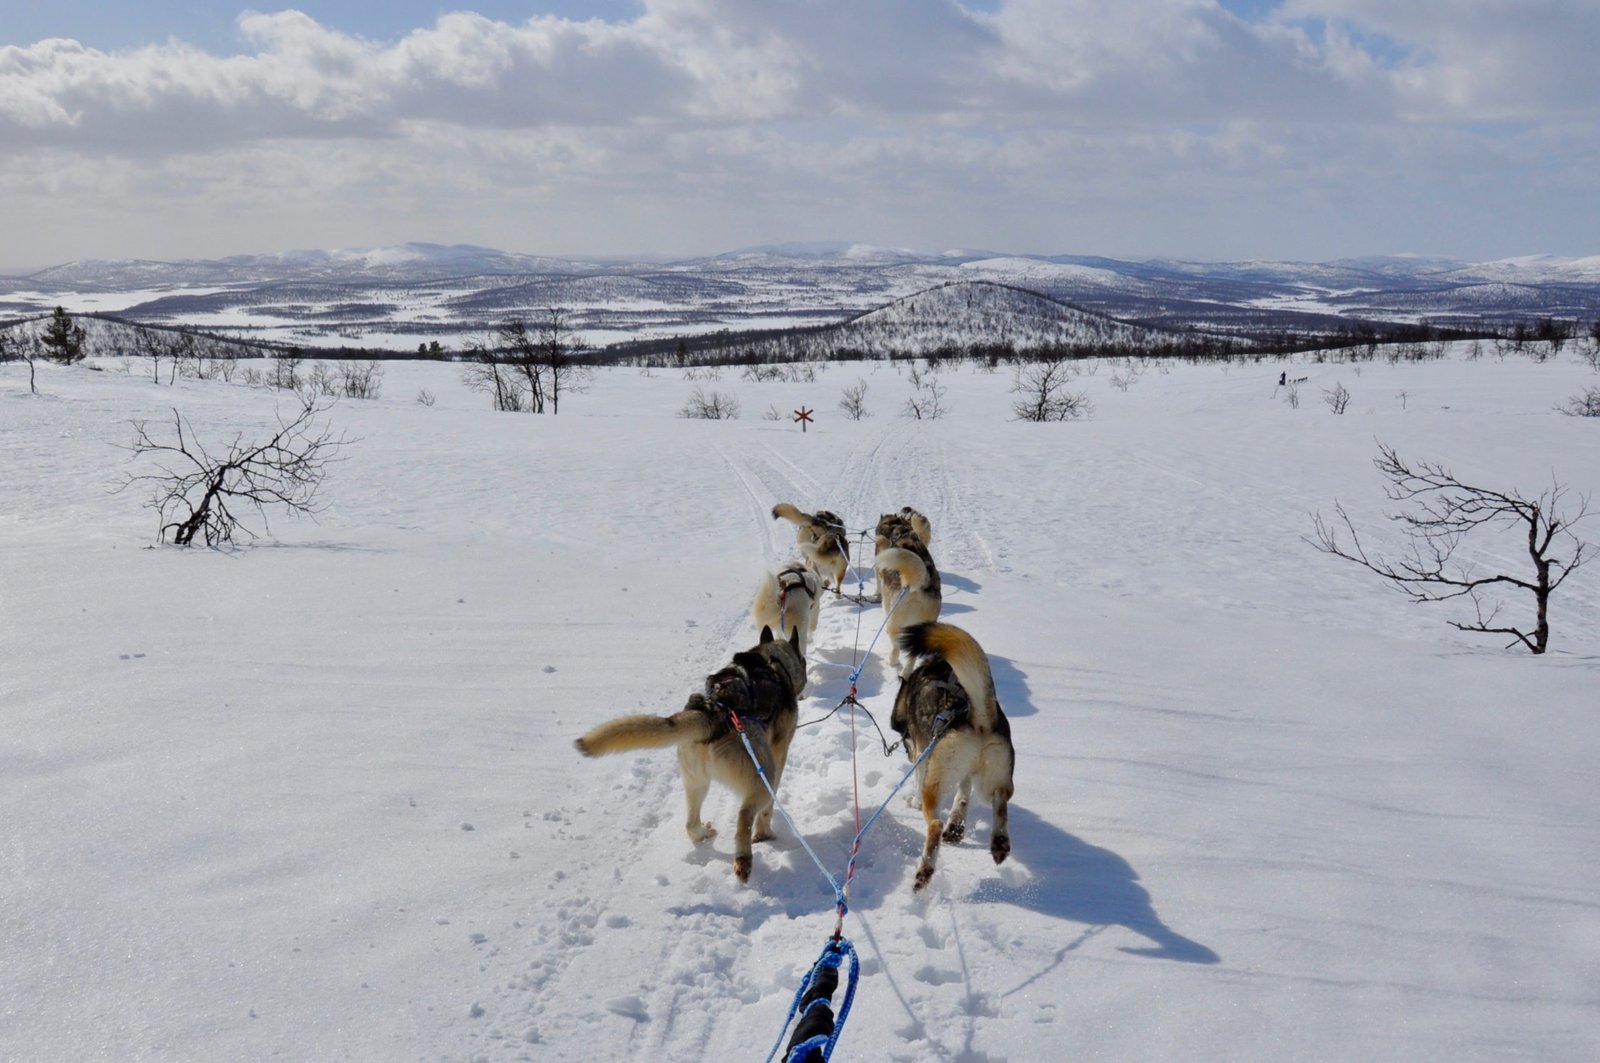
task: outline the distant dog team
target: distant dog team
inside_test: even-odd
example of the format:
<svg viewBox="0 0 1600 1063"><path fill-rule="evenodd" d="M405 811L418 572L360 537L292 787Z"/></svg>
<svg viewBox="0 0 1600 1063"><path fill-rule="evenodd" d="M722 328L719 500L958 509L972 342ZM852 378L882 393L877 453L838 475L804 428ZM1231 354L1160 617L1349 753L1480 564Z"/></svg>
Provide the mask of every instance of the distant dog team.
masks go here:
<svg viewBox="0 0 1600 1063"><path fill-rule="evenodd" d="M711 675L676 715L628 715L599 725L574 744L586 757L675 746L687 802L686 830L694 844L704 843L717 832L701 815L711 781L723 782L740 796L734 851L734 872L741 881L748 881L753 863L752 842L770 840L773 799L751 759L752 751L774 792L779 785L798 723L798 701L806 686L806 654L814 640L824 588L841 594L850 563L849 533L838 515L823 509L810 514L785 501L773 507L772 517L793 523L802 560L762 575L750 610L760 641ZM902 677L890 721L914 764L933 745L916 773L927 834L912 890L921 890L933 876L940 843L962 840L973 788L994 810L989 852L997 865L1009 856L1008 804L1012 796L1015 753L1006 716L999 705L987 656L974 638L958 626L937 622L942 606L942 581L929 549L932 527L924 515L909 506L881 516L875 528L873 568L886 618L889 663ZM945 820L939 813L954 798L954 804Z"/></svg>

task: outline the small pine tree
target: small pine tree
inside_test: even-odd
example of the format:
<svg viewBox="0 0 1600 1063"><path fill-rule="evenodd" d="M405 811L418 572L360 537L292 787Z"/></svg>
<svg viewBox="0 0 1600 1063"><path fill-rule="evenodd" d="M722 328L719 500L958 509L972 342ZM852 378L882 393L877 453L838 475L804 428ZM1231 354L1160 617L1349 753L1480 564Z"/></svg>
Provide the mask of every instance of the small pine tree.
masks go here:
<svg viewBox="0 0 1600 1063"><path fill-rule="evenodd" d="M69 365L82 360L85 355L84 348L85 332L82 326L75 324L73 320L61 306L57 306L40 336L47 357L61 365Z"/></svg>

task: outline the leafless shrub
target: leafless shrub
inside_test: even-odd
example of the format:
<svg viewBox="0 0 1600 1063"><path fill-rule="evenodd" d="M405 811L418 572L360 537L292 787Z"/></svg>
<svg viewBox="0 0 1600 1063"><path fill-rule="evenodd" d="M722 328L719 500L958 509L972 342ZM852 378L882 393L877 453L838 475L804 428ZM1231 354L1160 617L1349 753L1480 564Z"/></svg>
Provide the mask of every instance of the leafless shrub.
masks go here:
<svg viewBox="0 0 1600 1063"><path fill-rule="evenodd" d="M1571 397L1563 404L1556 407L1559 412L1572 416L1583 417L1600 417L1600 387L1590 386L1579 394Z"/></svg>
<svg viewBox="0 0 1600 1063"><path fill-rule="evenodd" d="M494 353L478 343L470 343L465 352L470 360L462 371L462 381L470 390L489 394L495 410L501 412L516 412L523 408L523 389L520 381L512 375L512 371Z"/></svg>
<svg viewBox="0 0 1600 1063"><path fill-rule="evenodd" d="M762 419L768 421L781 421L785 419L785 414L779 410L776 404L769 404L769 407L762 413Z"/></svg>
<svg viewBox="0 0 1600 1063"><path fill-rule="evenodd" d="M783 367L775 364L765 364L757 363L745 366L741 373L742 379L754 382L765 382L776 381L784 379L785 371Z"/></svg>
<svg viewBox="0 0 1600 1063"><path fill-rule="evenodd" d="M14 358L25 362L28 366L30 390L30 394L38 394L35 361L40 354L36 337L23 337L7 331L0 331L0 363Z"/></svg>
<svg viewBox="0 0 1600 1063"><path fill-rule="evenodd" d="M304 384L299 371L303 358L296 354L283 354L272 359L271 366L270 383L272 387L284 390L299 391Z"/></svg>
<svg viewBox="0 0 1600 1063"><path fill-rule="evenodd" d="M1368 555L1344 508L1336 502L1337 523L1348 533L1349 546L1339 537L1337 525L1315 515L1315 539L1308 541L1319 550L1356 563L1384 578L1415 602L1434 602L1466 597L1474 604L1475 620L1449 623L1461 631L1509 634L1535 654L1544 654L1548 644L1548 602L1552 593L1583 563L1589 545L1575 537L1571 528L1587 516L1588 498L1581 498L1574 514L1559 512L1567 489L1559 483L1531 499L1515 491L1499 491L1466 484L1439 463L1423 463L1412 467L1382 443L1374 465L1387 481L1386 498L1412 508L1388 516L1403 526L1408 540L1406 556L1394 561ZM1524 544L1535 571L1531 579L1502 574L1476 576L1469 566L1450 562L1465 535L1484 527L1509 528ZM1502 605L1486 601L1485 594L1508 587L1533 593L1537 612L1531 630L1495 623ZM1551 555L1559 537L1572 551L1565 561Z"/></svg>
<svg viewBox="0 0 1600 1063"><path fill-rule="evenodd" d="M947 389L939 383L937 368L930 364L925 368L919 368L914 362L910 367L908 376L913 388L913 393L906 401L902 415L912 419L939 419L945 414L942 401Z"/></svg>
<svg viewBox="0 0 1600 1063"><path fill-rule="evenodd" d="M141 482L155 485L150 504L160 515L160 539L190 546L198 536L207 546L232 542L236 535L259 536L243 524L239 510L254 510L267 529L267 507L278 507L294 515L313 515L321 509L317 494L328 466L351 440L333 435L330 428L316 420L328 407L304 401L293 418L278 417L278 429L264 442L246 443L237 435L220 457L212 455L175 408L173 412L173 441L167 442L155 438L148 422L135 422L134 459L149 458L159 465L156 473L127 476L120 490Z"/></svg>
<svg viewBox="0 0 1600 1063"><path fill-rule="evenodd" d="M335 371L326 362L318 360L312 363L303 380L303 385L312 396L337 397L340 391Z"/></svg>
<svg viewBox="0 0 1600 1063"><path fill-rule="evenodd" d="M340 391L345 397L361 400L375 400L379 396L383 371L382 366L376 360L344 360L337 364L337 374Z"/></svg>
<svg viewBox="0 0 1600 1063"><path fill-rule="evenodd" d="M416 397L417 403L425 407L433 407L436 402L436 398L431 392L426 389L420 389Z"/></svg>
<svg viewBox="0 0 1600 1063"><path fill-rule="evenodd" d="M1298 383L1289 383L1284 386L1284 401L1288 403L1293 409L1298 409L1300 403Z"/></svg>
<svg viewBox="0 0 1600 1063"><path fill-rule="evenodd" d="M1093 414L1093 404L1085 393L1067 391L1067 385L1076 374L1073 366L1064 359L1020 365L1015 369L1011 393L1020 397L1011 407L1016 420L1034 422L1065 421L1079 419Z"/></svg>
<svg viewBox="0 0 1600 1063"><path fill-rule="evenodd" d="M1322 389L1323 401L1334 414L1341 415L1345 413L1351 398L1349 391L1340 383L1336 383L1333 389Z"/></svg>
<svg viewBox="0 0 1600 1063"><path fill-rule="evenodd" d="M708 394L697 387L680 411L679 416L692 419L738 419L740 412L740 405L736 397L719 391L714 390Z"/></svg>
<svg viewBox="0 0 1600 1063"><path fill-rule="evenodd" d="M855 384L845 389L838 405L849 420L859 421L871 416L865 405L865 397L868 389L868 385L864 378L859 378Z"/></svg>

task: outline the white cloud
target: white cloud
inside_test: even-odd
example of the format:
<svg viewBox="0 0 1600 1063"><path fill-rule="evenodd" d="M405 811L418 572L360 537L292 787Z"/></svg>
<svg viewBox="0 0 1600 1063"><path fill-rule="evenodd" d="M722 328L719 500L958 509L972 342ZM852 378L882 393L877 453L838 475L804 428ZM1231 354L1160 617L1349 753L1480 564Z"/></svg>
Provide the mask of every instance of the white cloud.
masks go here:
<svg viewBox="0 0 1600 1063"><path fill-rule="evenodd" d="M939 0L650 0L627 22L538 17L515 25L460 11L387 43L346 35L295 11L240 16L245 54L213 55L177 42L111 53L60 40L0 48L0 195L19 212L49 207L53 225L7 220L44 262L125 232L114 253L156 253L128 246L161 230L152 218L206 217L205 237L245 251L292 243L379 243L410 238L466 239L536 250L700 249L770 239L840 235L890 244L1202 253L1205 225L1232 227L1210 243L1269 253L1274 238L1303 256L1359 238L1379 251L1407 224L1406 244L1421 247L1449 202L1530 220L1506 207L1538 188L1569 204L1594 190L1600 75L1584 53L1600 28L1598 0L1471 0L1395 5L1383 0L1287 0L1261 21L1240 20L1213 0L1008 0L990 14ZM1461 190L1424 195L1443 173L1472 175ZM1537 171L1515 154L1534 142L1544 154ZM1565 228L1600 243L1600 221ZM72 212L96 225L62 223ZM1559 117L1562 135L1541 135Z"/></svg>

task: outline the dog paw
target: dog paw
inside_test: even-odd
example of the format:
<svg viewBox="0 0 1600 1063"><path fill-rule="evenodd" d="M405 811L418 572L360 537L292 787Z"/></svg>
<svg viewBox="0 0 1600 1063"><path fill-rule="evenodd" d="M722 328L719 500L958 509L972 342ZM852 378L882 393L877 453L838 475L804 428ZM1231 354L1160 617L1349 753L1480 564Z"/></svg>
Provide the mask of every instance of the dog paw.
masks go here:
<svg viewBox="0 0 1600 1063"><path fill-rule="evenodd" d="M771 841L776 840L776 834L770 830L756 831L752 836L752 841L756 843Z"/></svg>
<svg viewBox="0 0 1600 1063"><path fill-rule="evenodd" d="M964 822L959 820L952 820L946 827L941 836L943 841L947 843L958 843L963 839L965 832Z"/></svg>
<svg viewBox="0 0 1600 1063"><path fill-rule="evenodd" d="M1008 835L1001 834L994 837L991 842L990 851L995 863L1000 864L1008 857L1011 851L1011 843Z"/></svg>
<svg viewBox="0 0 1600 1063"><path fill-rule="evenodd" d="M913 889L914 893L919 891L925 887L933 875L935 868L930 865L921 865L918 869L915 878Z"/></svg>
<svg viewBox="0 0 1600 1063"><path fill-rule="evenodd" d="M741 883L747 883L750 877L752 869L752 856L745 855L736 857L734 861L734 872L736 876Z"/></svg>
<svg viewBox="0 0 1600 1063"><path fill-rule="evenodd" d="M690 828L688 832L691 839L695 844L702 844L709 841L717 835L717 830L708 822Z"/></svg>

